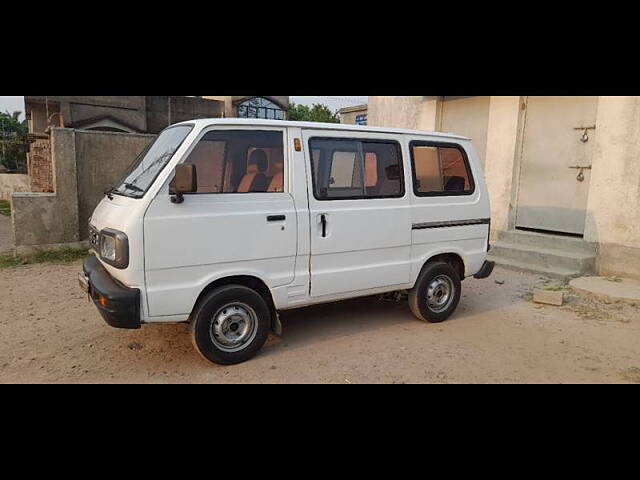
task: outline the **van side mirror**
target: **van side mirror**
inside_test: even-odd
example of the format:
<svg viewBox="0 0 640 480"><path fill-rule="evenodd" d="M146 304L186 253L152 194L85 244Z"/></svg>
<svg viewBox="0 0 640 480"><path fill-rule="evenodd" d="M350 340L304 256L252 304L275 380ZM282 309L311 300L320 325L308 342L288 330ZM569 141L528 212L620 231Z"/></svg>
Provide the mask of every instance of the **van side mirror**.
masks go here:
<svg viewBox="0 0 640 480"><path fill-rule="evenodd" d="M178 164L175 169L175 175L172 183L171 194L172 192L171 201L174 203L182 203L184 200L183 194L188 193L193 193L197 191L197 174L195 165L191 164Z"/></svg>

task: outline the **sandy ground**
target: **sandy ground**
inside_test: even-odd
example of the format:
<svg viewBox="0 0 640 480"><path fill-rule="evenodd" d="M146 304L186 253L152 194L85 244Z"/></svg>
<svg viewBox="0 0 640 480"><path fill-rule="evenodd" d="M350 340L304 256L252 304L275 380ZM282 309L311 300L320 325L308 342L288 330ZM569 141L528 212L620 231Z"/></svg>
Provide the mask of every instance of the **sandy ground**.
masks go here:
<svg viewBox="0 0 640 480"><path fill-rule="evenodd" d="M11 228L11 217L0 214L0 253L11 251L13 247L13 242Z"/></svg>
<svg viewBox="0 0 640 480"><path fill-rule="evenodd" d="M322 382L339 383L435 383L640 382L640 308L619 304L609 304L575 296L563 307L541 306L531 302L531 286L542 281L539 276L497 269L488 280L467 279L463 284L463 297L455 315L442 324L425 324L412 317L406 302L398 303L370 297L282 313L283 337L272 337L253 360L236 366L219 366L206 362L192 348L186 325L150 325L134 331L118 330L107 326L76 284L81 262L66 265L40 264L0 270L0 382L34 383L127 382L154 383L181 382L224 383L246 382L267 383Z"/></svg>

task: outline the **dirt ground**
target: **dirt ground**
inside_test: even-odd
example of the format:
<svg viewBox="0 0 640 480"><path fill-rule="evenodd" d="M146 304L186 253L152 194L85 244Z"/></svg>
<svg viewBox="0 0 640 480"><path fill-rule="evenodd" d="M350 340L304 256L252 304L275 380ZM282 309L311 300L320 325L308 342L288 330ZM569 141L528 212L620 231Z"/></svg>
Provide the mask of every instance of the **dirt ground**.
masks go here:
<svg viewBox="0 0 640 480"><path fill-rule="evenodd" d="M486 280L466 279L463 284L463 297L456 313L443 324L424 324L412 316L405 301L400 303L369 297L282 313L283 337L271 337L260 353L247 363L233 366L219 366L206 362L192 348L186 325L150 325L131 331L114 329L106 325L76 284L81 262L63 265L49 264L28 265L0 270L0 383L96 383L170 383L181 382L216 383L433 383L582 383L586 382L619 383L640 382L640 308L624 304L608 303L572 296L564 307L541 306L531 302L531 287L544 282L540 276L498 269Z"/></svg>

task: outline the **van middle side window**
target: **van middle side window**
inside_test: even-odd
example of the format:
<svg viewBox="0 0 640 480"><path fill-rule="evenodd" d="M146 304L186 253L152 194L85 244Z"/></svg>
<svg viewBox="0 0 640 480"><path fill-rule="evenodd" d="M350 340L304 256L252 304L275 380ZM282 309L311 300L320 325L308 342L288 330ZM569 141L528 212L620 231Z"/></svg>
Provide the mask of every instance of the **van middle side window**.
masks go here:
<svg viewBox="0 0 640 480"><path fill-rule="evenodd" d="M250 193L283 192L284 174L283 139L281 131L242 130L214 130L206 133L190 153L184 163L196 165L197 194L228 193ZM170 191L173 185L173 180L170 185Z"/></svg>
<svg viewBox="0 0 640 480"><path fill-rule="evenodd" d="M309 140L312 156L312 171L314 196L319 200L379 198L402 197L404 193L402 161L399 144L392 141L360 139L326 138L315 137Z"/></svg>
<svg viewBox="0 0 640 480"><path fill-rule="evenodd" d="M422 142L412 141L410 144L412 167L414 178L414 193L418 196L437 196L468 195L473 194L475 187L467 159L462 147L452 144L439 144L428 142Z"/></svg>

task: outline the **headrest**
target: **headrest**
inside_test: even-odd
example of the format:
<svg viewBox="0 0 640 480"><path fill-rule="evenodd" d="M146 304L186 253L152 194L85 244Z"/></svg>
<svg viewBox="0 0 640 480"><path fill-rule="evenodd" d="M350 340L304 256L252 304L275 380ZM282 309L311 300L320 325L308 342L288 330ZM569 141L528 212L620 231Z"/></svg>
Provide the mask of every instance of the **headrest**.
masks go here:
<svg viewBox="0 0 640 480"><path fill-rule="evenodd" d="M258 170L261 172L265 172L268 168L268 161L266 153L262 149L257 149L252 151L249 158L249 165L253 164L257 165Z"/></svg>

